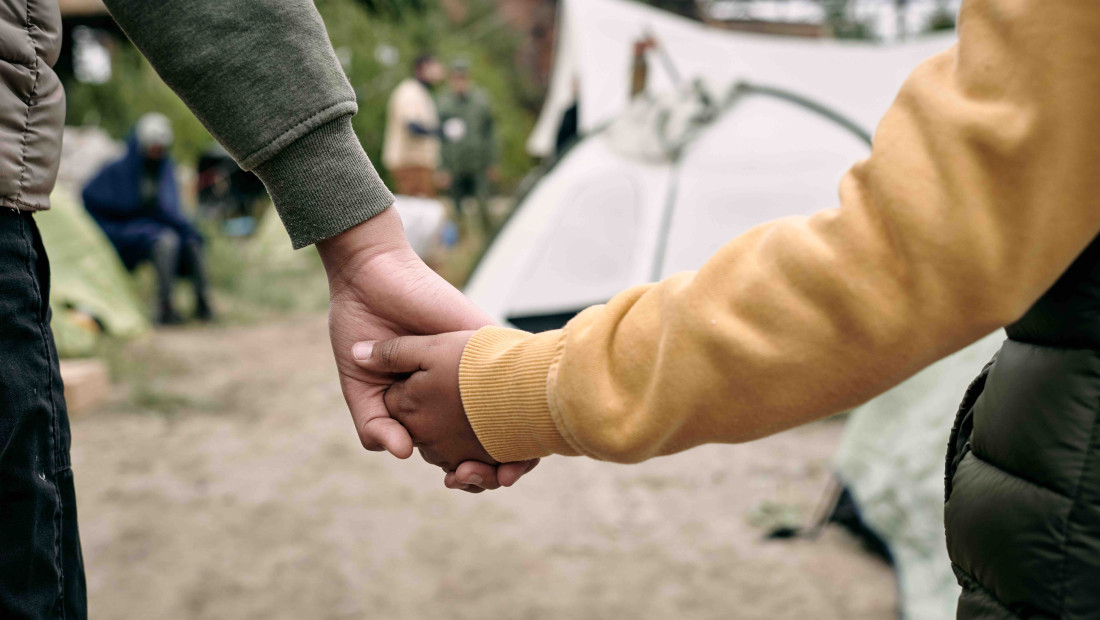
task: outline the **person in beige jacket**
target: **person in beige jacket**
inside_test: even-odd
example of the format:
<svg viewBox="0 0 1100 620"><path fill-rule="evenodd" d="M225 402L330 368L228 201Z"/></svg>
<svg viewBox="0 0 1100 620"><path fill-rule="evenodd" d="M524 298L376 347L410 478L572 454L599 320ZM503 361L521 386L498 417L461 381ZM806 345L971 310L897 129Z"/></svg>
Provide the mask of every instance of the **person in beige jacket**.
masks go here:
<svg viewBox="0 0 1100 620"><path fill-rule="evenodd" d="M442 66L433 56L425 54L418 57L414 63L415 75L401 82L391 96L388 105L382 157L384 165L393 175L397 193L410 196L431 197L435 196L435 176L441 163L441 144L438 113L431 89L443 79L445 71Z"/></svg>

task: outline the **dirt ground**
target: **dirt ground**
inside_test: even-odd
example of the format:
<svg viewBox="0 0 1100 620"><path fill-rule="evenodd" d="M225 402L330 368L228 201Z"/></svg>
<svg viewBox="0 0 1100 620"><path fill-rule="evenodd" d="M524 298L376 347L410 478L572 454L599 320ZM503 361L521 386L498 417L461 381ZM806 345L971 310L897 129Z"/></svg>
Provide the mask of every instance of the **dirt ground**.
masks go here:
<svg viewBox="0 0 1100 620"><path fill-rule="evenodd" d="M113 404L74 421L74 461L92 618L290 618L485 619L600 618L883 619L894 618L895 580L888 567L863 553L853 539L831 527L818 540L766 541L750 516L762 506L779 505L810 515L822 495L828 462L841 432L840 422L826 422L749 445L713 446L631 468L565 458L548 459L516 488L474 496L443 489L441 475L423 463L398 461L360 449L335 380L324 315L310 315L255 327L218 327L160 332L128 353L151 369L155 380L139 399L123 384Z"/></svg>

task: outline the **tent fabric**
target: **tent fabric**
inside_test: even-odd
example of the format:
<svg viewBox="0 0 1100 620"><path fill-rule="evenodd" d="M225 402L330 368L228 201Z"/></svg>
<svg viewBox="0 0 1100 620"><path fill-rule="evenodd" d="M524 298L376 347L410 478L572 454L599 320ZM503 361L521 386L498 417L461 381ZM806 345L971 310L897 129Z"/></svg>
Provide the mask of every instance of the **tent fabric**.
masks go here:
<svg viewBox="0 0 1100 620"><path fill-rule="evenodd" d="M558 37L547 99L527 147L532 156L551 156L562 116L573 103L579 101L579 129L583 135L616 118L630 103L633 43L651 34L660 47L647 55L650 94L664 92L676 87L676 81L700 76L726 85L741 80L797 91L873 129L910 71L922 60L953 45L954 34L938 34L891 46L860 42L794 39L720 30L629 0L563 0L560 5Z"/></svg>
<svg viewBox="0 0 1100 620"><path fill-rule="evenodd" d="M730 99L730 93L747 83L785 91L835 113L870 133L910 71L925 58L951 46L955 35L941 35L897 46L798 40L723 31L627 0L563 0L549 96L529 144L534 154L551 152L562 113L579 100L581 129L589 136L568 152L530 192L482 260L466 290L497 320L557 313L564 317L588 305L605 302L620 290L701 266L721 245L758 224L786 215L805 215L836 205L839 180L850 165L869 154L860 136L812 109L757 92ZM719 104L719 114L704 125L692 127L691 138L672 154L659 152L669 122L693 117L703 94ZM641 97L629 98L633 43L647 34L656 37L660 50L650 53L647 90Z"/></svg>
<svg viewBox="0 0 1100 620"><path fill-rule="evenodd" d="M667 96L640 98L606 130L580 143L532 190L484 257L466 291L497 320L573 312L608 299L625 288L661 279L678 271L697 269L724 243L756 225L787 215L807 215L835 204L837 182L851 163L868 155L867 145L855 134L823 116L782 99L752 94L731 98L735 84L724 90L689 84ZM700 98L717 103L713 114L704 111ZM661 158L659 145L677 145ZM680 145L684 134L695 137Z"/></svg>
<svg viewBox="0 0 1100 620"><path fill-rule="evenodd" d="M960 591L946 549L943 520L944 488L944 458L956 410L970 382L999 349L1006 336L1000 331L927 368L895 388L853 411L846 425L840 449L834 459L834 471L855 497L863 522L888 545L897 566L902 614L906 620L940 620L953 617Z"/></svg>
<svg viewBox="0 0 1100 620"><path fill-rule="evenodd" d="M51 265L51 285L50 302L54 312L53 328L57 337L59 354L65 357L89 353L94 341L87 330L70 322L65 309L75 309L94 317L110 335L125 338L133 337L148 331L149 325L131 278L109 241L73 195L59 188L51 195L52 210L37 214L35 218L48 251Z"/></svg>

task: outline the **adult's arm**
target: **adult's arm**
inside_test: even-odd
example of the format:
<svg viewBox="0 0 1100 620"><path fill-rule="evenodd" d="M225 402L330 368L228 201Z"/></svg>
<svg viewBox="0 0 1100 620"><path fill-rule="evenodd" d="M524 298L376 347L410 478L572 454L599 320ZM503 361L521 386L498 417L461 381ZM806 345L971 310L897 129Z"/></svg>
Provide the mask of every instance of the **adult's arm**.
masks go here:
<svg viewBox="0 0 1100 620"><path fill-rule="evenodd" d="M480 310L423 264L408 246L398 215L388 208L395 199L382 182L352 131L350 118L357 110L355 95L336 58L323 23L311 0L104 0L115 19L160 75L244 169L254 171L266 186L296 249L316 242L330 279L330 330L344 394L363 445L371 449L387 448L406 457L412 440L389 418L376 385L349 362L351 343L359 340L477 328L490 321ZM478 472L490 487L496 485L498 469L471 462L463 467ZM500 478L510 484L532 466L528 463L500 467Z"/></svg>
<svg viewBox="0 0 1100 620"><path fill-rule="evenodd" d="M940 358L1019 318L1100 232L1100 4L1092 0L967 0L961 9L958 46L927 61L912 74L879 127L870 159L856 165L841 182L840 208L763 225L726 244L698 273L680 274L658 284L635 288L578 315L564 330L535 335L496 328L481 329L464 350L460 375L463 403L479 439L496 460L507 461L558 453L631 463L708 442L744 442L821 418L865 402Z"/></svg>
<svg viewBox="0 0 1100 620"><path fill-rule="evenodd" d="M353 132L349 118L358 110L354 92L340 67L319 14L311 0L179 0L159 3L146 0L105 0L112 15L169 86L181 97L201 122L244 169L254 171L266 185L296 248L332 237L380 213L393 203L393 196L383 184Z"/></svg>

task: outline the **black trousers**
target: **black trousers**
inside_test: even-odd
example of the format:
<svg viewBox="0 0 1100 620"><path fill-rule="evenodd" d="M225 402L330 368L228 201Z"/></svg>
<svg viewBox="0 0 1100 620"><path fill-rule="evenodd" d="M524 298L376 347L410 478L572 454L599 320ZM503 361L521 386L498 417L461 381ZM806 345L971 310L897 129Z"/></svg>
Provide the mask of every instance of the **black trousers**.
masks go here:
<svg viewBox="0 0 1100 620"><path fill-rule="evenodd" d="M0 206L0 619L46 618L83 619L87 617L86 592L69 453L70 434L57 355L49 325L49 265L32 215Z"/></svg>
<svg viewBox="0 0 1100 620"><path fill-rule="evenodd" d="M467 197L472 197L476 199L479 219L484 233L490 234L492 227L488 201L489 197L489 185L486 173L457 173L452 176L450 191L455 205L456 216L460 224L464 222L463 212L463 205Z"/></svg>

